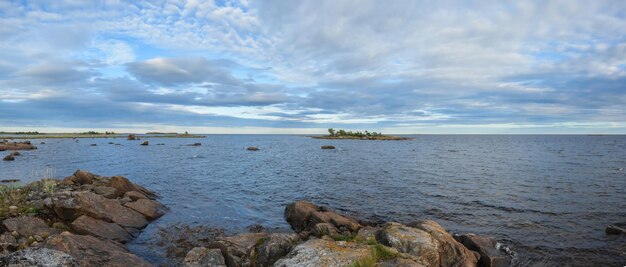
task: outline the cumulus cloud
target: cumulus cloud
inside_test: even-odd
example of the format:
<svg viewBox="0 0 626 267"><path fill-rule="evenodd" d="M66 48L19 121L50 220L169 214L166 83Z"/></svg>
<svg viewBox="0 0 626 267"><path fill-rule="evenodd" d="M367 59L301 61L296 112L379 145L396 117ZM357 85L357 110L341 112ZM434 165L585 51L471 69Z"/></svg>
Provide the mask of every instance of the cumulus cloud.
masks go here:
<svg viewBox="0 0 626 267"><path fill-rule="evenodd" d="M71 117L76 123L86 123L95 117L107 124L158 121L156 117L179 124L214 123L230 127L257 126L318 128L340 124L347 128L392 129L403 132L452 125L462 130L472 125L489 129L501 127L518 131L525 126L539 131L573 127L624 130L626 98L626 4L613 1L485 2L361 1L357 4L349 1L189 1L168 0L161 1L37 2L26 5L19 2L0 2L0 106L17 110L28 105L31 111L0 118L0 124L5 125L41 119L34 114L50 114L51 123L63 123L63 127L75 127L55 118ZM105 103L110 110L89 109L83 105L94 101Z"/></svg>

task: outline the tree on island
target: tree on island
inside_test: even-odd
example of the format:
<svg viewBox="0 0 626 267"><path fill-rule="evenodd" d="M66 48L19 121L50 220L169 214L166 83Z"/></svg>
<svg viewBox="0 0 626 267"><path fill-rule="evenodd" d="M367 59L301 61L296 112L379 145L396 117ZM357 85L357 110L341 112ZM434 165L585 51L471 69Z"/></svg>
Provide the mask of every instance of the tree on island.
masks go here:
<svg viewBox="0 0 626 267"><path fill-rule="evenodd" d="M364 137L372 137L383 136L382 133L378 132L370 132L366 130L365 132L355 131L357 132L350 131L346 131L342 129L341 129L337 131L332 128L328 128L329 136L334 137L343 136Z"/></svg>

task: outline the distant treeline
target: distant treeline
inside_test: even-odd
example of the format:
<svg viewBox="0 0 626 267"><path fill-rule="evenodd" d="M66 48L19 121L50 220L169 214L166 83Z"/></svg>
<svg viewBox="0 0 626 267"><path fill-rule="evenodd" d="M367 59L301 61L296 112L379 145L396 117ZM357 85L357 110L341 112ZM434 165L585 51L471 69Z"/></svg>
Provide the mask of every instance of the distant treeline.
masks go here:
<svg viewBox="0 0 626 267"><path fill-rule="evenodd" d="M89 131L87 132L83 132L79 134L88 135L113 135L116 133L112 131L105 131L104 133L93 131Z"/></svg>
<svg viewBox="0 0 626 267"><path fill-rule="evenodd" d="M338 130L338 131L332 128L329 128L328 131L330 136L336 137L340 136L344 136L365 137L373 137L382 136L384 135L380 132L370 132L366 130L364 132L356 131L355 132L351 131L346 131L342 129Z"/></svg>
<svg viewBox="0 0 626 267"><path fill-rule="evenodd" d="M0 134L7 134L24 135L36 135L41 134L37 131L20 132L8 132L0 131Z"/></svg>

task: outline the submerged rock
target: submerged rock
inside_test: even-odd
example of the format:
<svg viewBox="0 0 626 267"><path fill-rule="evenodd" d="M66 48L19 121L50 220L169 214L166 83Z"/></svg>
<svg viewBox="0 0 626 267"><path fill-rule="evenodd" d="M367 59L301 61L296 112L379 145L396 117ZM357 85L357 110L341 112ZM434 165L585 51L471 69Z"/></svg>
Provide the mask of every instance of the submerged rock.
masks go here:
<svg viewBox="0 0 626 267"><path fill-rule="evenodd" d="M500 251L497 247L497 242L494 238L478 236L473 234L463 234L465 235L454 236L455 239L469 249L477 252L481 255L477 266L486 267L506 267L510 265L511 261L511 257L507 253Z"/></svg>
<svg viewBox="0 0 626 267"><path fill-rule="evenodd" d="M6 161L11 161L15 160L14 156L10 155L8 155L4 157L3 160Z"/></svg>
<svg viewBox="0 0 626 267"><path fill-rule="evenodd" d="M0 258L0 266L23 267L77 267L78 263L73 257L66 253L55 250L43 248L29 248L27 249L21 250Z"/></svg>
<svg viewBox="0 0 626 267"><path fill-rule="evenodd" d="M110 241L104 241L92 236L82 235L78 235L67 232L51 237L47 242L44 247L66 253L75 258L80 266L116 266L120 267L125 266L153 266L142 259L135 255L130 253L125 249L119 245Z"/></svg>
<svg viewBox="0 0 626 267"><path fill-rule="evenodd" d="M371 252L370 247L363 244L341 241L333 241L321 239L311 239L303 243L298 245L289 253L284 257L275 262L273 266L280 267L307 267L330 266L348 266L358 260L369 256Z"/></svg>
<svg viewBox="0 0 626 267"><path fill-rule="evenodd" d="M191 250L186 256L183 262L184 267L225 267L227 266L224 258L220 250L221 249L212 249L201 247L196 247Z"/></svg>
<svg viewBox="0 0 626 267"><path fill-rule="evenodd" d="M325 145L321 146L321 149L335 149L335 146L329 145Z"/></svg>
<svg viewBox="0 0 626 267"><path fill-rule="evenodd" d="M145 141L140 144L140 145L144 146L148 146L149 144L149 142L147 141Z"/></svg>
<svg viewBox="0 0 626 267"><path fill-rule="evenodd" d="M261 150L259 148L255 147L248 147L247 150L250 151L256 151Z"/></svg>
<svg viewBox="0 0 626 267"><path fill-rule="evenodd" d="M615 224L607 226L605 230L605 233L611 235L615 235L626 234L626 223L615 223Z"/></svg>

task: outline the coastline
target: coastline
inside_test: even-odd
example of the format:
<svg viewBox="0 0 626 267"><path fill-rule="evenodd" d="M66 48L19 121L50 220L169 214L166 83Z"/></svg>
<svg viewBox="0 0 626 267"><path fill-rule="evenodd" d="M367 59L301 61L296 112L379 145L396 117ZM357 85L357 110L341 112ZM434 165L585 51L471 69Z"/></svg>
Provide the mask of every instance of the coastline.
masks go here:
<svg viewBox="0 0 626 267"><path fill-rule="evenodd" d="M410 137L388 136L371 136L367 137L349 136L307 136L314 139L340 140L371 140L392 141L414 140L415 139Z"/></svg>

